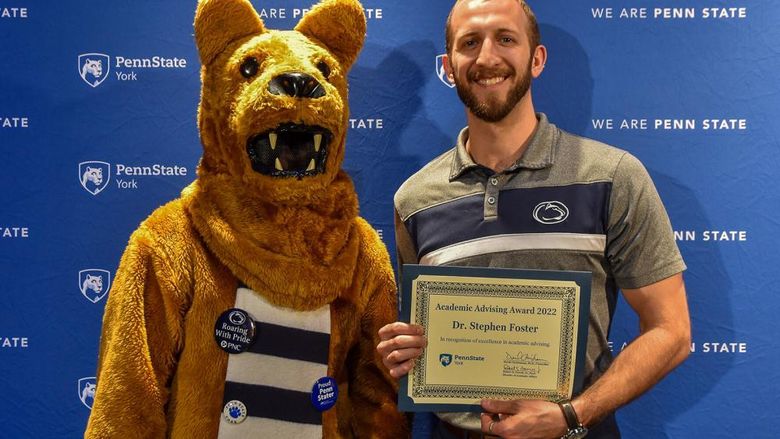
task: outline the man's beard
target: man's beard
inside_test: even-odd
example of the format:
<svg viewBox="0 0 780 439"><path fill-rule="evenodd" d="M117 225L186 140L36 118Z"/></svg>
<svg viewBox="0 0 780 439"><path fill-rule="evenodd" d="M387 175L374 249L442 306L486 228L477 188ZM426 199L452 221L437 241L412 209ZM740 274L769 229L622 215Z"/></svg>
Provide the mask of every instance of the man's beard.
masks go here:
<svg viewBox="0 0 780 439"><path fill-rule="evenodd" d="M510 89L503 103L497 98L490 97L481 101L469 87L468 81L476 81L476 73L467 72L468 80L462 80L455 74L455 82L457 93L461 100L475 116L487 122L494 123L502 120L509 114L528 91L531 85L531 72L532 60L529 60L528 67L512 89ZM512 76L515 72L513 68L509 67L505 72L495 72L502 76Z"/></svg>

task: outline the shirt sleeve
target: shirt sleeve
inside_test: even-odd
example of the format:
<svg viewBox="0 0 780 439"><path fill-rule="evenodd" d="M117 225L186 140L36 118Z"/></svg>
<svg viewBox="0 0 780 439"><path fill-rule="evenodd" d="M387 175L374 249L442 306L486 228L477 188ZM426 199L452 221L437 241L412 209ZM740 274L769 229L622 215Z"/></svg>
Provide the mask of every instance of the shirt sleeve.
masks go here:
<svg viewBox="0 0 780 439"><path fill-rule="evenodd" d="M405 224L401 219L397 210L395 210L394 215L396 250L396 256L398 265L399 277L403 264L419 264L418 259L416 246Z"/></svg>
<svg viewBox="0 0 780 439"><path fill-rule="evenodd" d="M684 271L686 267L675 241L672 227L666 211L654 185L647 171L638 159L627 153L619 161L615 171L610 199L607 232L607 258L617 284L620 288L629 289L644 287Z"/></svg>

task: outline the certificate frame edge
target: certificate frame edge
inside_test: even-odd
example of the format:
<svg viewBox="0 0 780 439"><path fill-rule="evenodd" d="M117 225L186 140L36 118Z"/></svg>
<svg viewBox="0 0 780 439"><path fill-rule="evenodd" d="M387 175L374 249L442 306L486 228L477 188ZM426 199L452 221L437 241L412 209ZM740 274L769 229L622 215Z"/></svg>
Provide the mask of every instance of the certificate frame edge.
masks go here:
<svg viewBox="0 0 780 439"><path fill-rule="evenodd" d="M411 287L412 281L425 272L419 269L425 266L413 264L404 264L400 269L400 289L399 293L400 307L400 321L408 323L411 321ZM410 412L415 411L433 411L432 405L415 404L408 394L409 379L407 374L399 379L398 399L397 404L400 411ZM465 406L459 405L454 405L456 410L461 409ZM440 404L439 406L445 406Z"/></svg>
<svg viewBox="0 0 780 439"><path fill-rule="evenodd" d="M400 289L399 293L400 307L400 320L409 324L411 317L411 290L412 282L422 274L457 275L502 278L550 279L574 281L580 288L579 316L589 315L592 277L592 273L583 271L543 270L534 270L509 268L446 266L438 266L411 264L404 264L400 269ZM474 412L482 412L481 406L470 404L442 404L414 403L408 395L409 378L407 374L400 378L397 403L399 411L412 412L443 412L447 411ZM575 373L572 394L576 395L583 390L584 380L584 367L587 345L589 318L579 318L578 335L576 345L576 352Z"/></svg>

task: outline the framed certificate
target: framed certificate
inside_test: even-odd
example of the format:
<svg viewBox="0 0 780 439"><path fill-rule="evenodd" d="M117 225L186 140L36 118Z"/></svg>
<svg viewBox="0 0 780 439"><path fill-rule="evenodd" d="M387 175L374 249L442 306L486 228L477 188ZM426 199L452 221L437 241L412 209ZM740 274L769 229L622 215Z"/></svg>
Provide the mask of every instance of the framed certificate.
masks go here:
<svg viewBox="0 0 780 439"><path fill-rule="evenodd" d="M589 272L553 271L415 265L403 265L401 291L401 320L424 326L428 345L409 374L400 380L399 409L406 411L481 411L479 404L482 398L505 399L543 399L552 401L570 397L582 387L588 325L591 277Z"/></svg>

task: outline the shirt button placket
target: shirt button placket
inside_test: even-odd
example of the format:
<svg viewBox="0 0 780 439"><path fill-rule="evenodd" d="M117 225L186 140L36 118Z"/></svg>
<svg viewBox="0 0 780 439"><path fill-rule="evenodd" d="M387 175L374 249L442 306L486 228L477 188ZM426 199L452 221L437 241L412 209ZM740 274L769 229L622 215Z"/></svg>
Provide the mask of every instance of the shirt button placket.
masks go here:
<svg viewBox="0 0 780 439"><path fill-rule="evenodd" d="M500 176L494 175L489 177L487 183L484 204L484 220L488 221L497 219L499 194Z"/></svg>

